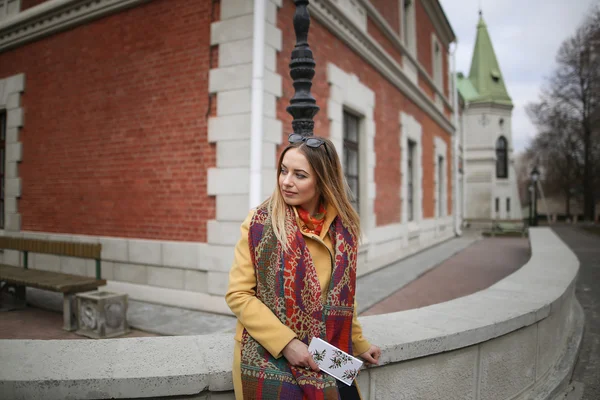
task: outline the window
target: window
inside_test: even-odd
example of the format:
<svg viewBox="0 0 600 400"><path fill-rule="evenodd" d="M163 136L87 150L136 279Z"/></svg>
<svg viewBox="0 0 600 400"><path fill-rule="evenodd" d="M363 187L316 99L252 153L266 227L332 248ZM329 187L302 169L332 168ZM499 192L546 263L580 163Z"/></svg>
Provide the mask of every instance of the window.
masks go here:
<svg viewBox="0 0 600 400"><path fill-rule="evenodd" d="M433 80L436 86L441 89L443 86L443 66L442 49L438 40L434 35L432 44L433 48Z"/></svg>
<svg viewBox="0 0 600 400"><path fill-rule="evenodd" d="M360 169L359 160L359 129L360 121L358 117L345 111L344 110L343 119L343 167L346 179L349 185L351 202L357 212L359 212L359 173Z"/></svg>
<svg viewBox="0 0 600 400"><path fill-rule="evenodd" d="M4 219L5 201L5 153L6 129L7 121L6 112L0 110L0 229L4 229L5 223Z"/></svg>
<svg viewBox="0 0 600 400"><path fill-rule="evenodd" d="M400 22L401 20L400 32L401 38L407 48L410 52L414 54L416 50L415 10L414 0L399 0L400 10Z"/></svg>
<svg viewBox="0 0 600 400"><path fill-rule="evenodd" d="M438 155L438 215L441 217L445 215L444 210L444 180L444 157Z"/></svg>
<svg viewBox="0 0 600 400"><path fill-rule="evenodd" d="M509 213L510 213L510 198L506 198L506 212Z"/></svg>
<svg viewBox="0 0 600 400"><path fill-rule="evenodd" d="M15 15L19 13L20 9L20 0L0 0L0 21Z"/></svg>
<svg viewBox="0 0 600 400"><path fill-rule="evenodd" d="M496 197L495 200L495 212L498 213L500 212L500 198Z"/></svg>
<svg viewBox="0 0 600 400"><path fill-rule="evenodd" d="M508 178L508 145L507 141L505 137L501 136L496 143L496 178Z"/></svg>
<svg viewBox="0 0 600 400"><path fill-rule="evenodd" d="M411 140L408 141L407 158L407 201L408 221L414 221L415 214L414 209L414 186L415 176L414 164L416 147L416 143Z"/></svg>

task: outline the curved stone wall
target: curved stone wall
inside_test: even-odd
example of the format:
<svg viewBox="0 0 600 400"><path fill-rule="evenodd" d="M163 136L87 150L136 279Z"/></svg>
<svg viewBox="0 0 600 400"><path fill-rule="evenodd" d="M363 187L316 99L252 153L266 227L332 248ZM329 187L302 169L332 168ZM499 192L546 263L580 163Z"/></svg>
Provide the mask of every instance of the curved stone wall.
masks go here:
<svg viewBox="0 0 600 400"><path fill-rule="evenodd" d="M583 312L573 293L579 265L576 255L548 228L530 229L532 257L522 268L489 288L465 297L419 309L361 318L366 337L382 347L381 366L364 369L358 379L365 399L441 399L445 400L462 399L545 399L558 392L568 381L583 331ZM232 399L231 362L233 347L231 334L202 336L60 341L0 340L0 397L8 399L82 399L184 396L197 399Z"/></svg>

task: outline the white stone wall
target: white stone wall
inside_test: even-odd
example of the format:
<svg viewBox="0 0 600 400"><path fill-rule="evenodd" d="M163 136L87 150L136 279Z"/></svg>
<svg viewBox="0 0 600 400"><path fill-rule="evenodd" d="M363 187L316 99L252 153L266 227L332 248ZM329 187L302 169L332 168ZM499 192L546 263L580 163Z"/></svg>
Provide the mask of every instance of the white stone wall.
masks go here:
<svg viewBox="0 0 600 400"><path fill-rule="evenodd" d="M208 294L224 294L227 288L228 272L233 256L233 247L239 238L239 227L249 211L249 192L251 119L252 63L254 5L252 1L242 0L222 0L221 5L221 19L211 25L211 45L219 45L219 66L209 72L209 92L217 94L217 115L209 120L208 136L211 143L217 143L217 166L208 171L208 194L216 196L216 219L208 222L206 251L209 258L219 265L219 271L211 271L208 275ZM266 11L263 110L263 132L262 199L269 197L274 187L275 181L276 145L281 144L282 124L276 117L276 101L282 94L282 78L276 71L277 52L281 50L282 42L281 32L277 27L277 8L281 6L281 0L268 0Z"/></svg>
<svg viewBox="0 0 600 400"><path fill-rule="evenodd" d="M5 226L3 232L10 233L19 231L21 226L21 216L18 210L18 204L17 200L21 195L21 180L18 174L17 164L22 160L22 144L19 139L19 132L24 123L24 111L21 105L21 94L25 89L25 74L20 74L0 80L0 110L5 110L6 114L5 166L5 205L4 210L0 211L4 213ZM9 252L8 257L15 257L15 252Z"/></svg>

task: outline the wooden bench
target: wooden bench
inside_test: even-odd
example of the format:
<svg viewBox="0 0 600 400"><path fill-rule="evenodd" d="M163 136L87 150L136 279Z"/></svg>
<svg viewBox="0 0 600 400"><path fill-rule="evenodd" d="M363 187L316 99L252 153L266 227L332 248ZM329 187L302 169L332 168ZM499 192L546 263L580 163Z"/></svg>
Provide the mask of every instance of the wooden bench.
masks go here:
<svg viewBox="0 0 600 400"><path fill-rule="evenodd" d="M75 293L91 291L106 284L106 280L101 279L101 244L77 243L19 238L11 237L0 237L0 249L14 250L19 251L23 254L23 267L18 267L0 264L0 290L9 292L25 305L26 299L26 287L31 287L39 289L63 293L63 329L70 331L77 329L78 324L75 315ZM96 277L87 277L56 272L28 269L29 252L90 259L96 260Z"/></svg>

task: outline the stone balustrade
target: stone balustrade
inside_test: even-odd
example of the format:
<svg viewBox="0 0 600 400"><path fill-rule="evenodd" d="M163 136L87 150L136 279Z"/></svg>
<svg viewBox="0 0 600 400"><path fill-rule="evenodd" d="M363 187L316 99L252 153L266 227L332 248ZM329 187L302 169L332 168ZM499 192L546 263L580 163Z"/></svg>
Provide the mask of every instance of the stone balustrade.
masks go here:
<svg viewBox="0 0 600 400"><path fill-rule="evenodd" d="M583 332L583 312L573 292L580 262L567 246L548 228L530 229L532 256L529 262L519 270L485 290L454 300L418 309L361 318L366 337L382 348L381 365L362 370L358 380L365 399L444 399L508 400L513 399L546 399L559 392L568 382ZM231 372L233 344L232 335L218 335L98 340L0 340L0 397L4 399L86 399L166 397L200 399L233 399Z"/></svg>

